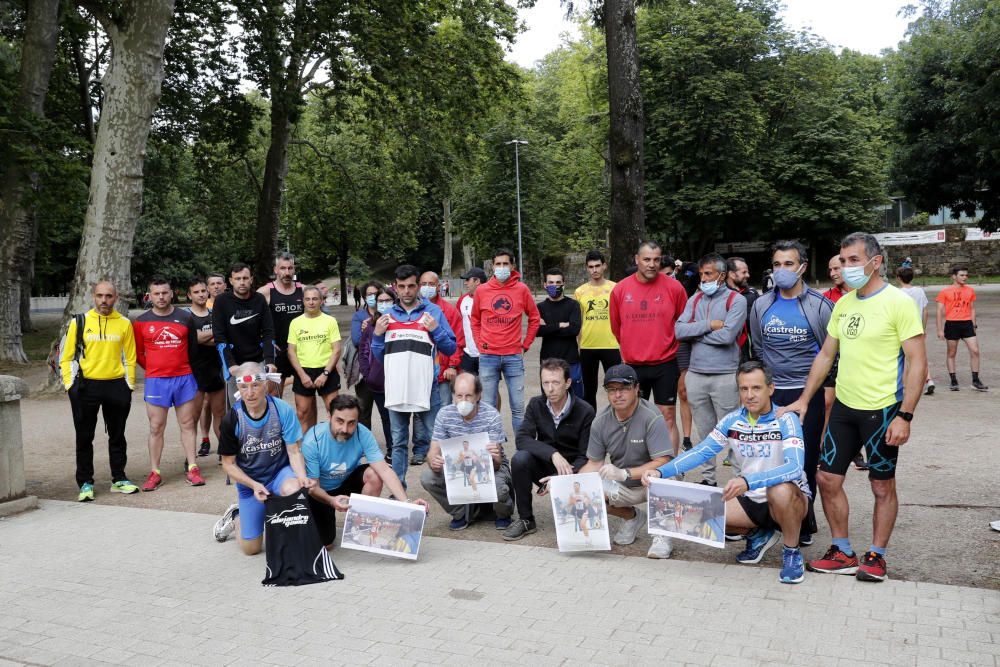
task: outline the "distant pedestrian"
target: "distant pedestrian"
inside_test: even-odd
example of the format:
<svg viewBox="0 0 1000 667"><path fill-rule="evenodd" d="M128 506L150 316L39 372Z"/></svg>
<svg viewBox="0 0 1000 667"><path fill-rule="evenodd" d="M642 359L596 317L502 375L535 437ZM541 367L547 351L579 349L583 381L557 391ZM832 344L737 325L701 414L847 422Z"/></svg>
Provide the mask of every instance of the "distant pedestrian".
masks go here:
<svg viewBox="0 0 1000 667"><path fill-rule="evenodd" d="M937 297L937 328L938 338L947 341L947 367L950 378L950 391L960 391L956 373L956 355L959 341L964 341L969 351L972 376L972 388L977 391L987 392L988 387L981 382L979 377L980 365L980 352L977 337L977 326L975 306L976 295L974 289L967 284L969 270L963 265L957 265L952 268L952 284L941 291Z"/></svg>

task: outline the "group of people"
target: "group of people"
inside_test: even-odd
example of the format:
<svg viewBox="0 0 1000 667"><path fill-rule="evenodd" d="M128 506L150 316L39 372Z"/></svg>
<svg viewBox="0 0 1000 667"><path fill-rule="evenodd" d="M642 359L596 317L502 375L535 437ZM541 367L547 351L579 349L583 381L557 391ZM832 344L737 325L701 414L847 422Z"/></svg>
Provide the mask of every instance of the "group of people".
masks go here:
<svg viewBox="0 0 1000 667"><path fill-rule="evenodd" d="M805 568L879 581L886 577L885 555L898 507L894 480L899 446L907 441L914 410L928 380L921 315L911 298L885 280L885 254L874 236L857 232L846 237L829 265L834 287L823 294L806 285L807 251L797 240L776 242L771 258L773 290L760 294L749 287L747 262L710 253L695 263L674 262L654 241L642 242L635 255L635 271L616 284L606 278L606 259L596 250L585 257L589 280L568 297L562 270L545 271L546 298L537 305L506 248L494 252L491 277L478 267L463 273L466 291L454 306L443 298L438 274L400 265L390 286L372 281L358 289L363 302L352 317L350 342L342 349L336 320L322 312L322 290L295 282L294 257L278 255L274 280L254 293L250 268L238 263L229 272L230 291L212 293L210 284L195 278L188 289L191 313L172 306L169 285L159 281L149 287L154 308L131 325L114 310L115 286L101 282L94 289L95 307L67 335L61 361L77 427L77 477L81 500L93 499L92 443L98 406L104 406L109 431L113 489L127 494L138 490L125 476L124 426L136 359L146 368L146 397L150 422L150 490L163 481L158 467L167 408L175 407L188 460L187 480L198 483L195 445L195 423L219 391L218 455L239 496L213 529L220 542L236 532L245 553L258 553L262 547L264 499L307 489L323 543L332 546L336 533L335 511L346 511L351 493L407 499L407 467L427 464L419 478L423 489L449 514L451 531L488 519L506 540L517 540L538 530L531 505L554 475L595 472L606 480L606 512L619 520L612 540L619 545L633 544L644 522L649 479L698 475L702 484L716 486L717 456L725 451L734 475L723 488L729 538L747 540L736 561L758 563L779 540L784 544L780 581L801 582ZM440 441L484 432L498 501L484 504L450 505ZM848 503L843 484L848 467L864 449L875 504L872 545L858 556L848 536ZM799 547L811 545L816 531L813 503L818 494L833 536L825 556L805 562ZM524 399L525 353L540 336L540 396ZM509 458L498 387L506 384L515 448ZM654 536L647 556L668 559L673 548L668 537ZM379 411L386 448L384 454L371 431L373 406ZM294 409L279 398L287 378L293 378ZM609 405L597 413L598 367ZM316 393L324 398L330 420L317 423ZM338 363L344 351L345 386L355 393L342 395ZM83 351L76 350L77 331L83 331Z"/></svg>

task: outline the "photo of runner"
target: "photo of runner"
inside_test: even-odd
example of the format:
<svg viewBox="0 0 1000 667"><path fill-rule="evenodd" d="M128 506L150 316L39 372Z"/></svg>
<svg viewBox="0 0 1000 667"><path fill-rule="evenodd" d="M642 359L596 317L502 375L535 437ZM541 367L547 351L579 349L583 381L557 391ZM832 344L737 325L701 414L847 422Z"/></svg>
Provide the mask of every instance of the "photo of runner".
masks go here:
<svg viewBox="0 0 1000 667"><path fill-rule="evenodd" d="M448 501L453 505L465 504L497 502L497 494L494 480L492 460L487 448L489 441L489 434L484 432L455 437L440 441L442 455L445 459L444 472Z"/></svg>
<svg viewBox="0 0 1000 667"><path fill-rule="evenodd" d="M548 490L551 497L558 544L560 551L611 550L610 538L607 526L607 518L605 505L603 501L603 488L599 474L595 473L552 476L548 482Z"/></svg>
<svg viewBox="0 0 1000 667"><path fill-rule="evenodd" d="M648 504L648 532L653 535L663 535L720 548L725 548L725 506L722 489L705 485L669 480L652 479L649 487Z"/></svg>
<svg viewBox="0 0 1000 667"><path fill-rule="evenodd" d="M424 508L418 505L358 494L351 494L349 508L345 518L341 544L342 548L359 550L412 560L417 560L426 513Z"/></svg>

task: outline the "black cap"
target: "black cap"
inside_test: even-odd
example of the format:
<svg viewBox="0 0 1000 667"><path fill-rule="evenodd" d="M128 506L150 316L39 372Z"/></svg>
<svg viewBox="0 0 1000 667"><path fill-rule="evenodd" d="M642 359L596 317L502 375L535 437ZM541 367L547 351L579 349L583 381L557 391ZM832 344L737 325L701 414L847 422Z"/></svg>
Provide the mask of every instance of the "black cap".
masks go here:
<svg viewBox="0 0 1000 667"><path fill-rule="evenodd" d="M605 373L604 382L605 388L608 384L615 383L626 384L631 385L638 384L639 380L635 370L630 366L626 364L620 364L612 367Z"/></svg>
<svg viewBox="0 0 1000 667"><path fill-rule="evenodd" d="M485 272L482 268L476 267L472 267L459 277L462 279L467 280L473 278L479 279L480 281L484 282L487 280L487 276Z"/></svg>

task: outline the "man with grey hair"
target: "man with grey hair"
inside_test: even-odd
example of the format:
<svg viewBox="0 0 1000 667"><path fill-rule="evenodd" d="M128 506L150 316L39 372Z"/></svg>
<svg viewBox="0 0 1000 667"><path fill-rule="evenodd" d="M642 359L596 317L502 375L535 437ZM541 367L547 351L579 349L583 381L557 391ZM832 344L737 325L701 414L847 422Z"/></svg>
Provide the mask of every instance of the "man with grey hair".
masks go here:
<svg viewBox="0 0 1000 667"><path fill-rule="evenodd" d="M927 372L923 325L910 297L885 281L881 275L885 256L875 236L860 232L848 235L840 244L843 281L854 290L841 298L834 307L823 346L813 362L801 397L780 412L795 411L804 419L813 408L809 401L822 385L838 352L840 356L836 387L836 395L822 449L817 481L823 501L823 508L832 533L832 545L823 557L807 563L811 571L856 575L860 581L883 581L886 576L885 552L898 512L895 478L899 448L908 441L913 412L921 396ZM863 447L868 455L870 485L875 499L872 544L859 561L848 537L849 504L843 488L846 473L854 457Z"/></svg>
<svg viewBox="0 0 1000 667"><path fill-rule="evenodd" d="M281 383L272 387L274 396L281 396L287 379L294 377L296 373L287 355L287 342L290 325L293 320L304 313L303 298L303 285L296 281L295 256L289 252L281 252L275 257L274 270L274 279L257 290L267 301L275 331L275 364L281 376Z"/></svg>
<svg viewBox="0 0 1000 667"><path fill-rule="evenodd" d="M689 301L676 325L677 337L691 344L691 354L685 385L698 437L704 439L721 419L740 405L735 375L740 361L739 337L746 321L747 301L726 285L727 261L715 252L703 257L699 262L700 285L698 293ZM703 466L701 483L716 487L716 465L714 455Z"/></svg>

